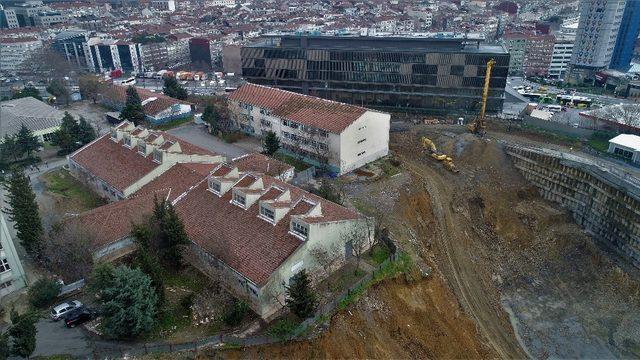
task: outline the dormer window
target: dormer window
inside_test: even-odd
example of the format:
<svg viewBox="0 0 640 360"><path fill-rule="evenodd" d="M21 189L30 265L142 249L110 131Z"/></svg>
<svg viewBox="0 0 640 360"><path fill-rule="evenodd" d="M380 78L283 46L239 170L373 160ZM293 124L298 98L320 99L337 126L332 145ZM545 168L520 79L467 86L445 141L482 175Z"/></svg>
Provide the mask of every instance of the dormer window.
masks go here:
<svg viewBox="0 0 640 360"><path fill-rule="evenodd" d="M221 191L221 184L217 181L212 178L210 178L208 182L209 188L211 191L218 195L220 195Z"/></svg>
<svg viewBox="0 0 640 360"><path fill-rule="evenodd" d="M246 201L245 196L237 192L234 192L233 195L232 199L233 203L239 206L244 208L246 203Z"/></svg>
<svg viewBox="0 0 640 360"><path fill-rule="evenodd" d="M144 155L146 155L146 143L142 141L138 144L138 152Z"/></svg>
<svg viewBox="0 0 640 360"><path fill-rule="evenodd" d="M295 234L304 238L305 240L308 236L308 228L307 226L302 224L295 221L292 221L291 231Z"/></svg>
<svg viewBox="0 0 640 360"><path fill-rule="evenodd" d="M124 146L131 148L131 137L129 136L125 136L124 139Z"/></svg>
<svg viewBox="0 0 640 360"><path fill-rule="evenodd" d="M117 132L116 130L112 130L111 133L111 139L113 140L117 140Z"/></svg>
<svg viewBox="0 0 640 360"><path fill-rule="evenodd" d="M162 163L162 152L158 150L154 150L153 155L153 161L158 163Z"/></svg>
<svg viewBox="0 0 640 360"><path fill-rule="evenodd" d="M271 222L273 222L275 218L275 214L274 211L264 206L261 206L260 209L260 215Z"/></svg>

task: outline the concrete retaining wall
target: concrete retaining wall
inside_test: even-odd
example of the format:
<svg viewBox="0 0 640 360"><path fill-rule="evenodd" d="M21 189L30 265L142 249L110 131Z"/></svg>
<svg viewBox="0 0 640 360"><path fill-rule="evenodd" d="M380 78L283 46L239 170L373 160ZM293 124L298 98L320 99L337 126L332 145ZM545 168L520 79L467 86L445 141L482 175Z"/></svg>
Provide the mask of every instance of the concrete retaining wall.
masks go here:
<svg viewBox="0 0 640 360"><path fill-rule="evenodd" d="M584 158L546 149L527 148L507 145L505 150L524 177L537 187L544 198L560 204L571 212L576 222L599 239L615 247L636 266L640 268L640 179L614 168Z"/></svg>
<svg viewBox="0 0 640 360"><path fill-rule="evenodd" d="M529 116L523 116L523 124L546 130L557 133L567 136L574 136L587 139L596 131L592 130L583 128L575 128L569 125L554 121L545 120L536 118Z"/></svg>

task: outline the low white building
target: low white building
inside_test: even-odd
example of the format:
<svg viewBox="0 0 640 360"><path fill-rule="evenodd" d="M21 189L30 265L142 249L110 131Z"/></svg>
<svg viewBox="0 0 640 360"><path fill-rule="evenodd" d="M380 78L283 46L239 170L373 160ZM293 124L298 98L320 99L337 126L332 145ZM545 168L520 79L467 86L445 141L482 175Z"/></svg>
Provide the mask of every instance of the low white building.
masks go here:
<svg viewBox="0 0 640 360"><path fill-rule="evenodd" d="M32 97L27 97L1 102L0 107L1 118L0 125L0 138L6 135L12 136L19 132L22 125L25 125L41 142L50 141L54 132L58 130L62 122L64 116L63 112L43 102Z"/></svg>
<svg viewBox="0 0 640 360"><path fill-rule="evenodd" d="M300 157L307 163L324 168L328 171L340 175L347 173L388 154L390 114L357 106L341 103L264 86L247 83L241 86L229 96L229 109L240 130L251 136L262 137L267 131L273 131L281 141L281 151Z"/></svg>
<svg viewBox="0 0 640 360"><path fill-rule="evenodd" d="M609 145L608 152L631 160L636 163L640 163L640 136L629 134L621 134L609 140Z"/></svg>
<svg viewBox="0 0 640 360"><path fill-rule="evenodd" d="M12 237L2 212L0 212L0 299L4 298L3 297L23 288L26 286L26 276L12 240Z"/></svg>

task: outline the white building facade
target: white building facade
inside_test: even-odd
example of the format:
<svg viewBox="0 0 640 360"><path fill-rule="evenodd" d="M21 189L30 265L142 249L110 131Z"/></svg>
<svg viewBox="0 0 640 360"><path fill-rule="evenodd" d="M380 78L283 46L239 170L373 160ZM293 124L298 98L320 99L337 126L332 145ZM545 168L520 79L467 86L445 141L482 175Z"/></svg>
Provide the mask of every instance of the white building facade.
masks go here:
<svg viewBox="0 0 640 360"><path fill-rule="evenodd" d="M554 45L548 75L554 78L562 79L567 71L568 65L571 60L572 55L575 42L575 36L565 35L557 35Z"/></svg>
<svg viewBox="0 0 640 360"><path fill-rule="evenodd" d="M12 237L7 224L3 215L0 211L0 299L8 295L25 287L26 285L26 276L12 240Z"/></svg>
<svg viewBox="0 0 640 360"><path fill-rule="evenodd" d="M15 72L23 70L23 64L35 50L42 47L42 43L39 39L33 38L7 38L3 39L0 39L0 71L15 73Z"/></svg>
<svg viewBox="0 0 640 360"><path fill-rule="evenodd" d="M280 139L282 151L301 157L304 161L312 165L326 168L329 172L341 175L349 172L387 155L389 142L390 114L368 109L254 84L244 84L229 97L229 107L240 130L251 136L262 137L269 131L273 131ZM289 110L296 108L294 114Z"/></svg>

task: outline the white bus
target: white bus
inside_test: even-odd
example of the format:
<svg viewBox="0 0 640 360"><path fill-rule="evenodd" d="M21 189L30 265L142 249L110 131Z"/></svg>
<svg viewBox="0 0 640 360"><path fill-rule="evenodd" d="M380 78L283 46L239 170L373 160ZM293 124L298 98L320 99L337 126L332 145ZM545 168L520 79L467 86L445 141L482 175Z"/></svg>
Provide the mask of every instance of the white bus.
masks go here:
<svg viewBox="0 0 640 360"><path fill-rule="evenodd" d="M122 80L121 85L126 86L132 86L136 84L136 79L135 77L132 77Z"/></svg>

